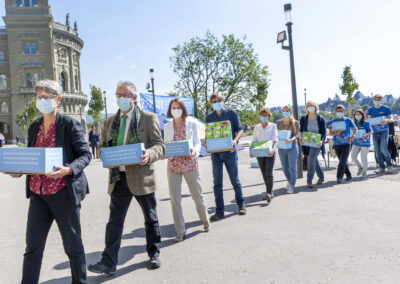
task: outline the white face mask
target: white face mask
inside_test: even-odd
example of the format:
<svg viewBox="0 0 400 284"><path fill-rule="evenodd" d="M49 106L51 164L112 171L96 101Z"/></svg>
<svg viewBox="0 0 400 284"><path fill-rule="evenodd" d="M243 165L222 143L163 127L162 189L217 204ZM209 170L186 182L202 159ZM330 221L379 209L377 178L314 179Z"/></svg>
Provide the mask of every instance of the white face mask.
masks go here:
<svg viewBox="0 0 400 284"><path fill-rule="evenodd" d="M172 108L171 113L174 118L180 118L182 115L182 109L173 109Z"/></svg>

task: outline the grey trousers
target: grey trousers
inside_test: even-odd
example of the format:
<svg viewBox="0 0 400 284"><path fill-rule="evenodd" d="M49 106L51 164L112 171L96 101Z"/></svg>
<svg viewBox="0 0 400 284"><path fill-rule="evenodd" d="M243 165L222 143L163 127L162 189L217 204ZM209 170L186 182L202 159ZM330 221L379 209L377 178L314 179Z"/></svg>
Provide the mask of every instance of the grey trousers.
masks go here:
<svg viewBox="0 0 400 284"><path fill-rule="evenodd" d="M367 173L368 165L368 156L369 148L371 147L363 147L355 145L353 145L351 152L351 157L353 161L357 166L360 170L361 167L363 169L363 173ZM359 162L358 157L359 153L361 157L361 163Z"/></svg>
<svg viewBox="0 0 400 284"><path fill-rule="evenodd" d="M203 197L200 182L200 174L198 169L197 171L184 173L181 174L168 171L168 178L169 190L171 201L171 205L172 209L175 228L177 233L181 234L185 233L185 223L181 203L181 193L182 177L184 177L188 185L189 190L193 199L195 203L197 212L200 220L204 222L208 220L207 206Z"/></svg>

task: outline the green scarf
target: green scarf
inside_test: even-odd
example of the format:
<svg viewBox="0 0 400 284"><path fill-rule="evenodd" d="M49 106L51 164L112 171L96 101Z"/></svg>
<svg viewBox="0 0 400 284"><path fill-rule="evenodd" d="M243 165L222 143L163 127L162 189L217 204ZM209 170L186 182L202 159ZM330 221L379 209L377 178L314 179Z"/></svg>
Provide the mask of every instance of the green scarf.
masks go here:
<svg viewBox="0 0 400 284"><path fill-rule="evenodd" d="M129 140L127 144L131 144L142 143L142 141L138 131L141 115L140 108L136 105L132 113L132 116L128 136L129 134ZM117 146L117 142L119 130L121 122L121 110L118 111L113 121L110 132L110 138L107 143L108 147L112 147ZM121 179L119 167L111 168L109 184L113 184Z"/></svg>

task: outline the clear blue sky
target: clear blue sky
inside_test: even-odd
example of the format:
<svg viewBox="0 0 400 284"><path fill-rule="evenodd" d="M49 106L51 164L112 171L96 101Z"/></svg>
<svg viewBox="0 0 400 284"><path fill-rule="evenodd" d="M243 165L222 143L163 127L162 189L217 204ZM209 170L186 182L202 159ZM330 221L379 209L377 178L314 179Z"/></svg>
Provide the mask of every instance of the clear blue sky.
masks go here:
<svg viewBox="0 0 400 284"><path fill-rule="evenodd" d="M149 68L155 68L155 87L157 94L173 89L176 78L170 67L169 58L172 54L171 48L195 36L202 36L208 30L219 36L232 33L239 37L246 35L247 41L253 43L261 63L269 66L271 83L266 106L276 106L291 103L291 95L289 55L276 44L276 33L285 29L283 5L289 1L273 0L220 0L216 1L158 0L150 1L128 0L101 1L89 0L49 0L55 20L64 23L66 13L70 13L72 22L76 20L79 26L79 34L85 43L81 59L83 85L85 93L89 95L89 84L95 84L108 92L108 107L111 112L116 110L114 95L116 82L124 79L133 81L140 92L145 92L145 85L149 80ZM296 0L291 2L293 7L292 15L294 35L294 49L298 98L300 104L304 102L303 89L307 88L308 98L321 102L339 92L340 75L345 65L351 64L361 91L365 94L378 93L400 95L399 67L400 63L400 16L400 0ZM1 14L4 15L4 0L0 0Z"/></svg>

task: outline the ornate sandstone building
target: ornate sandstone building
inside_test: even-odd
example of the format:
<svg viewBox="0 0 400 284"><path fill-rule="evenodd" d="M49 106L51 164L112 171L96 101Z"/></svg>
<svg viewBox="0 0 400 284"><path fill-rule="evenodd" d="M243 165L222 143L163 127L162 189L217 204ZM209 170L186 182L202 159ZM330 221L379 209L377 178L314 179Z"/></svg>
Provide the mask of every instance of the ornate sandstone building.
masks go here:
<svg viewBox="0 0 400 284"><path fill-rule="evenodd" d="M84 109L87 103L87 97L82 91L80 68L80 58L83 42L78 36L78 29L76 21L72 26L67 13L65 25L54 21L48 0L5 0L6 15L3 19L6 27L0 27L0 132L4 134L8 142L14 141L16 136L24 137L24 131L16 124L16 114L26 107L31 98L35 96L34 89L35 82L41 79L49 78L59 82L63 91L63 100L58 111L69 115L81 122L85 129L85 113Z"/></svg>

